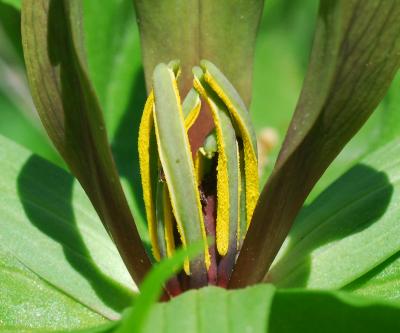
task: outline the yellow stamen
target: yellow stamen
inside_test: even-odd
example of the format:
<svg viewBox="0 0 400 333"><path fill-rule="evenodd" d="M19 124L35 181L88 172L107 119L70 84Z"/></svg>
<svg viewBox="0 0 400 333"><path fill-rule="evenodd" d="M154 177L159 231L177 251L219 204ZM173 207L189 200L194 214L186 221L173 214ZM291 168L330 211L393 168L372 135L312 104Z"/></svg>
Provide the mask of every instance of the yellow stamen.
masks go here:
<svg viewBox="0 0 400 333"><path fill-rule="evenodd" d="M259 196L258 162L257 157L257 153L253 146L250 134L247 128L233 104L211 75L206 70L204 77L206 81L222 100L228 109L238 126L243 141L245 166L246 192L246 214L247 226L248 228Z"/></svg>
<svg viewBox="0 0 400 333"><path fill-rule="evenodd" d="M216 243L219 254L223 256L227 253L229 245L229 206L230 199L229 188L228 161L226 153L224 140L217 107L214 103L208 96L205 90L199 81L195 78L194 83L194 87L208 103L212 112L213 119L215 124L217 137L218 156L217 173L217 210L216 233Z"/></svg>
<svg viewBox="0 0 400 333"><path fill-rule="evenodd" d="M160 252L157 240L157 232L155 222L156 221L155 214L155 208L152 191L150 169L150 141L151 131L153 127L153 118L154 96L153 92L151 92L146 102L140 124L138 141L139 159L141 177L144 201L150 239L152 246L153 255L156 260L160 260Z"/></svg>
<svg viewBox="0 0 400 333"><path fill-rule="evenodd" d="M237 143L237 150L238 170L238 183L239 189L238 194L239 192L238 198L239 202L238 206L238 210L237 229L237 248L239 249L241 233L241 203L242 187L241 168L240 154L239 150L239 146Z"/></svg>
<svg viewBox="0 0 400 333"><path fill-rule="evenodd" d="M198 185L196 177L194 177L193 186L195 186L194 190L196 194L196 205L197 203L201 231L204 242L204 257L205 263L207 270L211 265L209 254L207 240L204 223L201 203L200 200L200 195L198 189ZM166 174L168 188L171 200L170 199L173 214L174 214L177 224L177 228L181 238L182 245L186 248L187 243L183 225L179 215L176 208L176 198L174 201L172 189L169 188L168 179L168 175ZM174 75L172 71L170 71L171 82L175 94L176 102L177 107L180 119L182 124L186 124L185 123L182 110L180 97L178 88L176 80ZM153 109L153 113L157 142L159 147L161 147L158 128L157 123L157 116L155 111ZM183 137L185 137L185 142L184 146L187 150L187 154L191 156L189 140L187 134ZM189 261L185 260L184 269L187 274L190 275ZM191 164L192 174L195 175L195 171L194 164L191 157L189 160ZM160 159L163 159L162 152L159 148Z"/></svg>
<svg viewBox="0 0 400 333"><path fill-rule="evenodd" d="M194 108L190 111L188 115L185 119L185 127L187 131L190 129L190 128L194 123L198 117L200 113L201 108L201 104L200 99L199 99Z"/></svg>

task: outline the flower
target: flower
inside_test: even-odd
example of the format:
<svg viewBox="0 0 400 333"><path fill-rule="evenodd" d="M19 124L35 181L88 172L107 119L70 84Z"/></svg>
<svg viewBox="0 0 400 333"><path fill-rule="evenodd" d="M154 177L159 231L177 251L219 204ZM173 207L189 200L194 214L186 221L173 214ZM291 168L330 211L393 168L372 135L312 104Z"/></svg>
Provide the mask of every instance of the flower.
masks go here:
<svg viewBox="0 0 400 333"><path fill-rule="evenodd" d="M236 90L218 68L210 62L203 60L200 67L193 68L194 79L193 86L181 104L177 82L180 72L179 63L160 64L155 68L153 78L153 88L146 103L139 130L139 152L143 191L150 236L154 257L158 260L172 255L177 244L186 246L202 239L205 244L204 254L185 264L185 274L190 277L190 287L198 287L210 284L216 284L226 287L253 213L259 195L256 136L246 107ZM202 104L206 104L212 114L215 130L210 133L198 151L192 151L187 132L199 115ZM206 241L207 235L216 243L208 248ZM177 278L169 284L182 285ZM174 232L176 228L179 237L175 237Z"/></svg>
<svg viewBox="0 0 400 333"><path fill-rule="evenodd" d="M172 2L162 11L154 11L152 1L141 1L137 4L144 56L146 77L154 69L153 82L142 120L139 144L144 195L154 255L156 259L171 255L176 245L187 245L198 240L204 241L204 253L186 264L185 273L189 278L189 287L199 287L209 283L236 288L262 282L309 193L330 164L370 116L384 96L400 65L399 20L394 19L400 8L398 2L342 1L321 1L311 59L300 98L272 173L258 198L257 158L256 138L246 108L250 101L252 59L254 42L263 2L239 1L248 15L234 24L238 9L215 11L216 16L199 17L213 11L220 2L210 2L209 7L193 13L196 23L192 38L185 38L185 48L181 43L181 19L170 20ZM34 102L46 131L61 155L86 192L136 283L140 284L151 267L151 262L143 246L121 185L107 138L101 107L88 75L82 35L81 2L77 0L64 1L24 0L22 10L22 37L28 77ZM225 61L224 70L244 99L245 103L223 74L211 62L203 61L200 68L195 66L193 87L181 105L177 84L179 69L177 63L155 65L170 52L181 55L184 80L183 87L187 86L188 69L202 52L220 66ZM194 145L187 131L203 121L197 121L198 111L209 108L216 131ZM213 237L215 227L215 250L206 246L206 235ZM374 12L374 24L370 26L368 16L358 14ZM187 288L184 276L174 291ZM166 40L165 28L172 36ZM163 52L157 52L161 45L165 46ZM200 28L199 22L209 22Z"/></svg>

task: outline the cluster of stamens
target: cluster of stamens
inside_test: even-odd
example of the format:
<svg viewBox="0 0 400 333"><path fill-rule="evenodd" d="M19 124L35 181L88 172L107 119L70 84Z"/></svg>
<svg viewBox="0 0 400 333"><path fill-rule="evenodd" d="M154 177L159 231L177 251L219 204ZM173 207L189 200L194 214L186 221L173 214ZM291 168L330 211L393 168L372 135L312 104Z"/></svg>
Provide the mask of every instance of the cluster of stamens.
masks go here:
<svg viewBox="0 0 400 333"><path fill-rule="evenodd" d="M181 104L177 81L180 73L179 63L160 64L155 68L153 76L153 87L145 106L139 130L139 152L144 200L153 255L156 260L172 256L176 248L200 241L204 241L204 253L196 258L186 261L183 272L169 282L168 288L173 294L189 288L196 288L209 284L226 287L248 227L259 195L258 188L257 144L254 130L246 107L234 87L216 66L207 61L202 61L201 66L193 69L193 86ZM215 126L197 151L192 152L188 132L204 109L210 112Z"/></svg>

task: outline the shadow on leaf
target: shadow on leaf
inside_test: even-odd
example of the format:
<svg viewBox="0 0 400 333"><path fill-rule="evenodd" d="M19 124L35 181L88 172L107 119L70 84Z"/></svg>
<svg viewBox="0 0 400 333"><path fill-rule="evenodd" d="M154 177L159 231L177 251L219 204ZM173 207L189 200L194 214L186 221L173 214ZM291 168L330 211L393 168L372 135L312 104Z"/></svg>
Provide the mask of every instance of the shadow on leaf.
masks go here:
<svg viewBox="0 0 400 333"><path fill-rule="evenodd" d="M293 291L278 291L273 300L271 308L268 331L273 333L300 332L398 332L400 328L399 313L399 309L386 303L379 304L360 298L353 298L352 296L343 294L334 294L315 292Z"/></svg>
<svg viewBox="0 0 400 333"><path fill-rule="evenodd" d="M42 159L33 155L27 161L21 170L18 179L18 194L26 214L32 224L43 233L60 244L63 249L66 259L71 266L75 270L88 281L101 300L111 308L118 312L122 311L125 307L131 303L131 294L122 287L116 287L116 282L101 272L93 260L76 224L72 203L73 177L66 172L54 166Z"/></svg>
<svg viewBox="0 0 400 333"><path fill-rule="evenodd" d="M394 189L385 172L378 171L366 165L358 164L352 168L332 184L324 191L309 205L303 208L296 221L289 235L288 245L267 276L267 280L283 287L306 287L312 269L311 254L318 249L361 232L376 223L385 213L391 200Z"/></svg>

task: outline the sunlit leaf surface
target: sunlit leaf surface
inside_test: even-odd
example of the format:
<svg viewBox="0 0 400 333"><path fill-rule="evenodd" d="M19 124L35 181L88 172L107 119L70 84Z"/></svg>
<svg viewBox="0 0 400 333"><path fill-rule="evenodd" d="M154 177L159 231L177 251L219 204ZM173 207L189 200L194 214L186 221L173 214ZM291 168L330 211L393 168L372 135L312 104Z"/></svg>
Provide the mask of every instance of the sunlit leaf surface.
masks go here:
<svg viewBox="0 0 400 333"><path fill-rule="evenodd" d="M39 277L20 262L9 252L1 248L0 255L0 332L33 332L90 327L106 321L106 319L96 311L87 307L66 293Z"/></svg>
<svg viewBox="0 0 400 333"><path fill-rule="evenodd" d="M0 155L2 174L0 181L0 242L2 247L20 261L24 266L59 292L84 305L92 311L108 318L117 318L124 307L129 304L134 286L122 262L114 245L102 226L99 219L79 184L66 172L0 136Z"/></svg>
<svg viewBox="0 0 400 333"><path fill-rule="evenodd" d="M399 184L400 174L400 141L395 140L363 159L331 185L312 202L302 210L292 229L267 278L279 286L290 287L302 287L324 289L335 289L342 288L372 271L378 266L399 252L400 248L399 234L400 230L398 220L399 212L400 188ZM393 273L396 266L393 266L391 272ZM384 292L381 296L386 297Z"/></svg>

